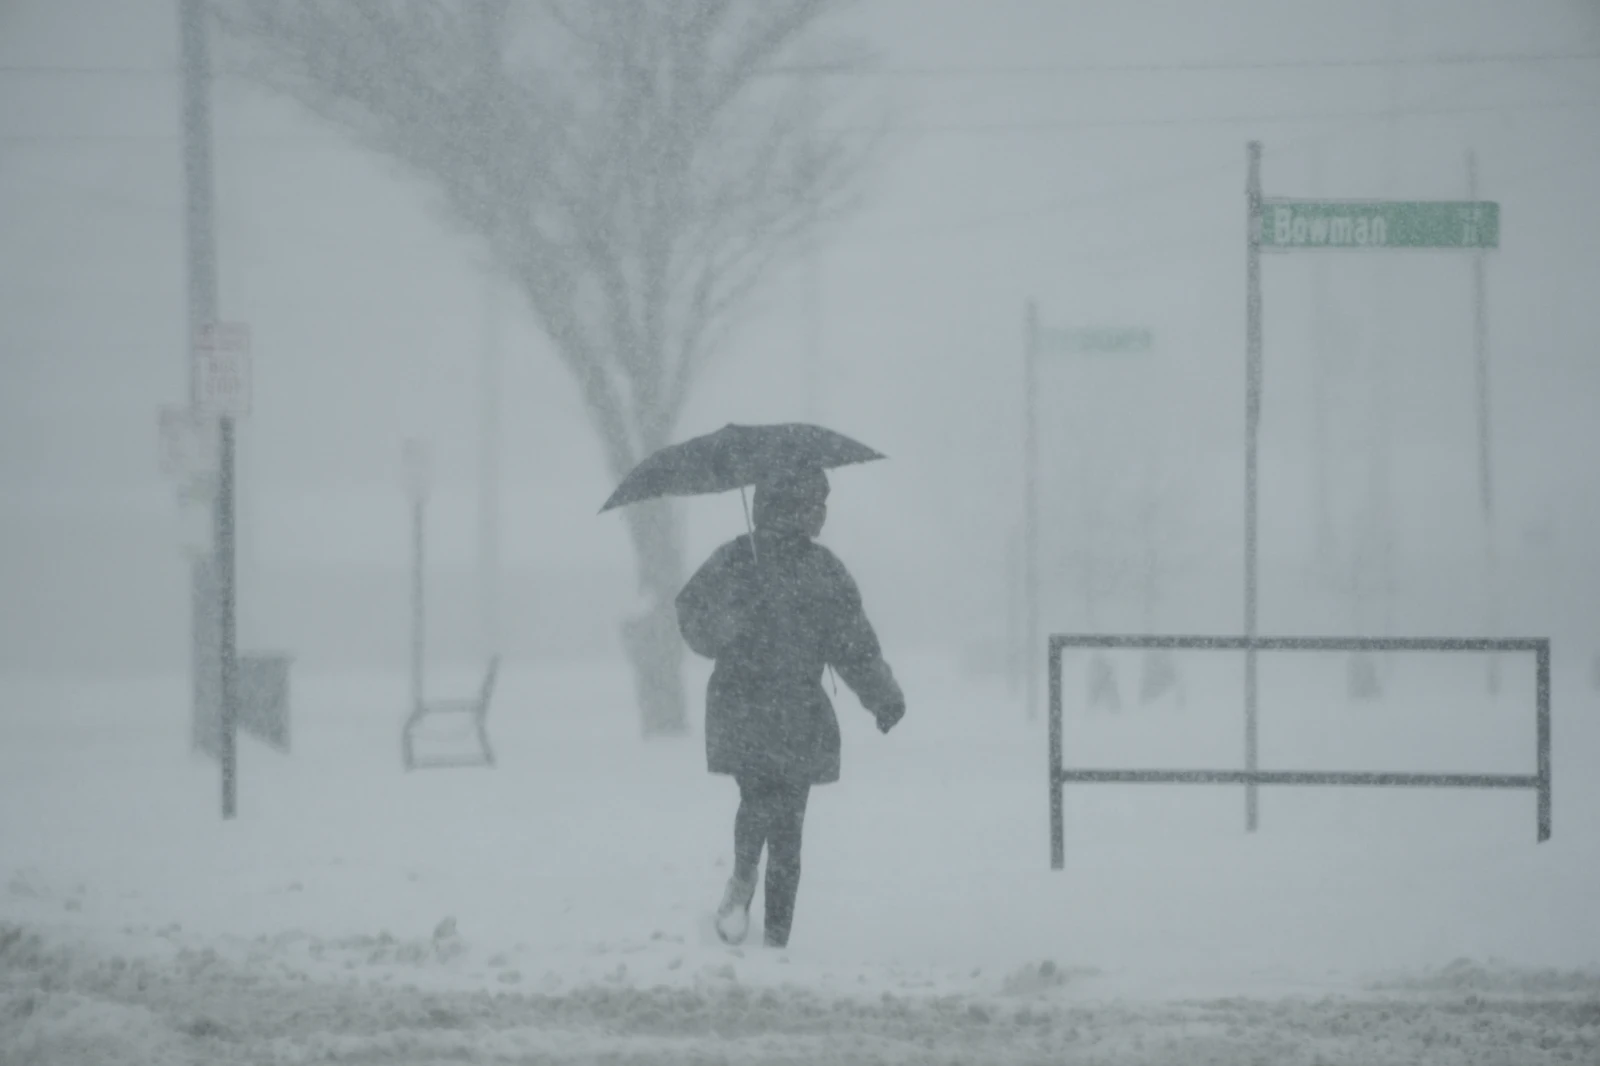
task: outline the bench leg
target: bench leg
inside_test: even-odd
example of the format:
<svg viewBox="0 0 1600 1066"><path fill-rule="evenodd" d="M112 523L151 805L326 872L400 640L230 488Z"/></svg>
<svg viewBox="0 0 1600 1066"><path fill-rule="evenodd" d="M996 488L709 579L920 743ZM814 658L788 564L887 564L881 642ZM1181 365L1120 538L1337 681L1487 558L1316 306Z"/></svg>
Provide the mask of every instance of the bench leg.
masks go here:
<svg viewBox="0 0 1600 1066"><path fill-rule="evenodd" d="M480 719L477 725L477 733L484 756L486 765L491 767L495 766L495 757L487 735L484 722Z"/></svg>

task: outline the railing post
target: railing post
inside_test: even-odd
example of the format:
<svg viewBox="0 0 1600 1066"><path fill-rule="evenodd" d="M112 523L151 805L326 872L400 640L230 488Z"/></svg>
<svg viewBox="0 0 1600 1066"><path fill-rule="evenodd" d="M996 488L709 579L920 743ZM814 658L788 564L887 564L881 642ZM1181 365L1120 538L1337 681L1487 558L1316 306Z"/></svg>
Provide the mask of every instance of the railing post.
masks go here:
<svg viewBox="0 0 1600 1066"><path fill-rule="evenodd" d="M1550 641L1546 638L1540 641L1536 653L1537 686L1536 691L1537 717L1537 775L1538 779L1537 840L1542 843L1551 837L1552 803L1551 731L1550 697L1551 693L1550 668Z"/></svg>
<svg viewBox="0 0 1600 1066"><path fill-rule="evenodd" d="M1048 645L1049 765L1051 853L1052 870L1064 869L1064 822L1062 769L1063 765L1062 680L1062 643L1052 635Z"/></svg>

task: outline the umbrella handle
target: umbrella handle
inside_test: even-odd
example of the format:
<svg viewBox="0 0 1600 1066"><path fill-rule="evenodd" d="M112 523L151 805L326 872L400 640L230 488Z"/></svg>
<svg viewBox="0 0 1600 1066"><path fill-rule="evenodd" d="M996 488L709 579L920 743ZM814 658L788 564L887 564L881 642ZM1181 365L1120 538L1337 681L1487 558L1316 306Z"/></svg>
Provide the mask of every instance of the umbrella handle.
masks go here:
<svg viewBox="0 0 1600 1066"><path fill-rule="evenodd" d="M759 566L759 557L746 488L742 485L740 490L744 513L750 538L753 560Z"/></svg>

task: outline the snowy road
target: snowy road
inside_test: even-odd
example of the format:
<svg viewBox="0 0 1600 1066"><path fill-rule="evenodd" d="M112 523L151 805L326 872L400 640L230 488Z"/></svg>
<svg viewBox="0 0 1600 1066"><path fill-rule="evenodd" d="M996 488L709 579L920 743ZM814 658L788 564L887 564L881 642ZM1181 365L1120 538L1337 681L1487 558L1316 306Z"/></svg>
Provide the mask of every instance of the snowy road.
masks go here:
<svg viewBox="0 0 1600 1066"><path fill-rule="evenodd" d="M590 986L552 994L513 989L425 990L370 972L341 980L291 971L261 950L245 965L214 951L173 948L166 957L126 958L12 926L0 931L0 1043L10 1064L111 1064L486 1063L966 1063L1243 1064L1380 1066L1384 1064L1590 1064L1600 1060L1600 979L1572 974L1501 972L1460 964L1404 987L1311 998L1228 998L1152 1002L1109 1000L1049 981L1002 996L923 994L828 995L807 987L740 981L738 959L680 987Z"/></svg>
<svg viewBox="0 0 1600 1066"><path fill-rule="evenodd" d="M1600 752L1597 701L1574 677L1557 676L1556 838L1534 843L1531 795L1320 790L1267 792L1262 833L1242 834L1238 790L1078 789L1068 794L1068 870L1047 867L1042 734L994 694L933 662L905 670L919 714L886 739L846 701L846 780L813 798L797 935L788 954L726 950L703 927L726 874L732 786L705 776L698 743L639 744L623 674L588 668L510 670L495 722L499 769L404 774L395 745L404 678L301 677L293 755L242 746L240 818L218 819L216 767L186 751L184 679L68 685L0 678L0 1065L342 1063L1064 1063L1295 1066L1600 1064L1600 788L1586 771ZM1460 678L1407 666L1388 705L1353 708L1330 696L1339 678L1299 666L1272 681L1266 756L1279 765L1518 772L1532 757L1530 703L1521 683L1496 703L1472 702L1482 674L1467 662ZM1238 703L1225 662L1209 675L1195 663L1190 704L1068 722L1074 760L1085 765L1226 765L1236 754Z"/></svg>

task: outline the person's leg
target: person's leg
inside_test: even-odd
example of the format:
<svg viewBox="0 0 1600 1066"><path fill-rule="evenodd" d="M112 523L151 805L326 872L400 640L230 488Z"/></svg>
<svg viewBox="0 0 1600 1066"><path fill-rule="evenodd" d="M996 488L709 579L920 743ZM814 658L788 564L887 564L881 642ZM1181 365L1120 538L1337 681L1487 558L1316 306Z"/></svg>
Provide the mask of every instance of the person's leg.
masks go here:
<svg viewBox="0 0 1600 1066"><path fill-rule="evenodd" d="M742 777L738 779L740 802L735 820L734 847L734 877L754 885L763 846L767 843L771 809L770 790L754 778Z"/></svg>
<svg viewBox="0 0 1600 1066"><path fill-rule="evenodd" d="M757 780L739 777L740 803L735 819L734 836L735 852L734 871L729 880L715 918L715 927L719 937L729 944L741 944L748 932L748 911L753 897L761 853L768 839L771 807L770 790Z"/></svg>
<svg viewBox="0 0 1600 1066"><path fill-rule="evenodd" d="M788 784L773 794L772 814L768 827L768 858L765 899L766 917L764 939L768 946L781 948L788 945L801 871L801 852L804 820L809 794L809 784Z"/></svg>

